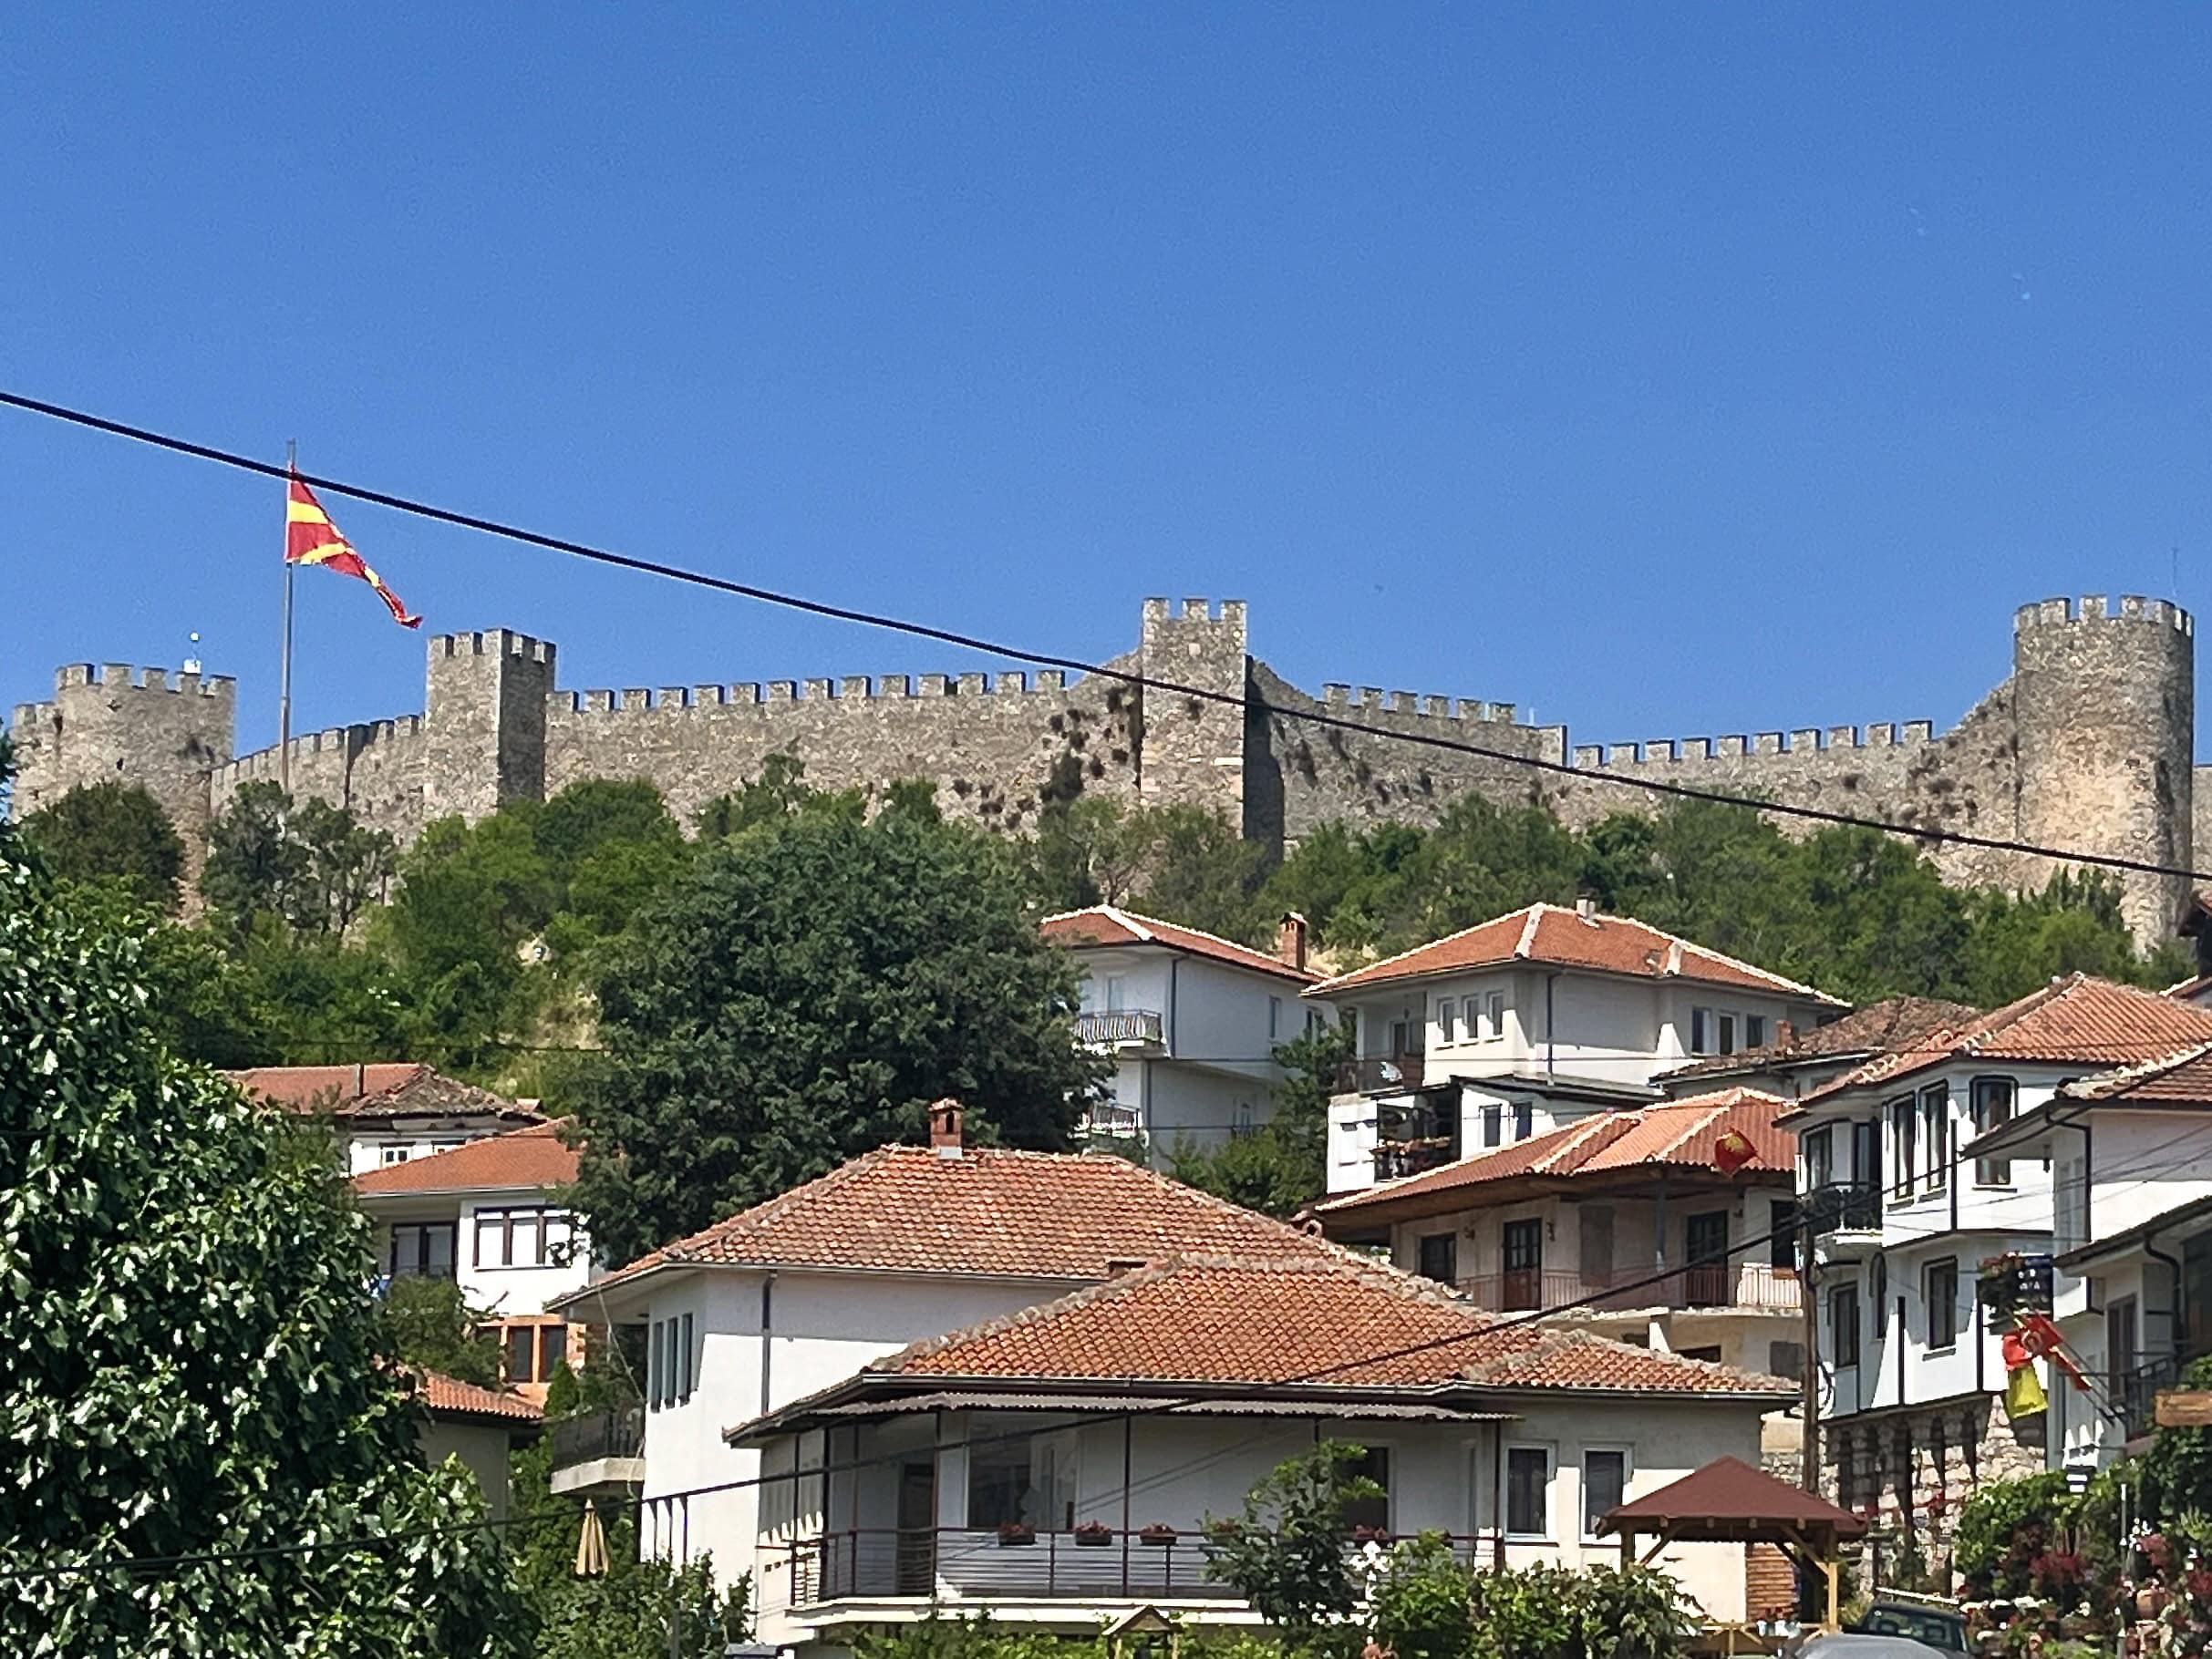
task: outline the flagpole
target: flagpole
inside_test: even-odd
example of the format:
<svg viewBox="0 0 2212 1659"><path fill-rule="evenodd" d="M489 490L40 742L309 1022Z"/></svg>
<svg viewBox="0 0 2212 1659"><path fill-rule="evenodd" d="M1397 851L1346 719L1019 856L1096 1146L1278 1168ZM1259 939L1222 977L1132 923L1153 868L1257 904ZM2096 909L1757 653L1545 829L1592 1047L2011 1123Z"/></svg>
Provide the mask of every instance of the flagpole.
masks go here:
<svg viewBox="0 0 2212 1659"><path fill-rule="evenodd" d="M289 795L289 746L291 725L294 595L295 566L289 555L289 528L284 563L283 636L280 675L280 788ZM287 440L287 475L296 471L296 440ZM289 516L289 484L287 495L287 526Z"/></svg>

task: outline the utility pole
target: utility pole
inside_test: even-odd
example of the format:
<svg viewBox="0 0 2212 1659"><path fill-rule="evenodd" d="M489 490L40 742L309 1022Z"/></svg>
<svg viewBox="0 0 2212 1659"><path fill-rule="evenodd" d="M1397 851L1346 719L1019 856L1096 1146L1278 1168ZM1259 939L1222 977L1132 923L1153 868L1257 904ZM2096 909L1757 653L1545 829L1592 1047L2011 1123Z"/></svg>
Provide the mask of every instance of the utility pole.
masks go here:
<svg viewBox="0 0 2212 1659"><path fill-rule="evenodd" d="M1801 1267L1800 1273L1804 1362L1801 1381L1802 1448L1802 1486L1815 1497L1820 1494L1819 1398L1819 1324L1814 1261L1814 1220L1819 1195L1808 1193L1808 1200L1794 1220L1800 1233Z"/></svg>

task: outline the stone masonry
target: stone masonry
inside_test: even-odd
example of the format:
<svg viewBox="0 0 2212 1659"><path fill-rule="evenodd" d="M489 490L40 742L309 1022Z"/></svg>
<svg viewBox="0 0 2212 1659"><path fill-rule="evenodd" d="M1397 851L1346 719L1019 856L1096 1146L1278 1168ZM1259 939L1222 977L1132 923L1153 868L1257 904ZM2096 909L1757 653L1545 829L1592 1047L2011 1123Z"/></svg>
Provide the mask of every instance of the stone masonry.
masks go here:
<svg viewBox="0 0 2212 1659"><path fill-rule="evenodd" d="M1049 799L1089 792L1129 803L1205 805L1277 851L1328 821L1429 820L1461 794L1546 805L1574 824L1656 802L1616 780L1648 777L1917 825L2186 864L2202 843L2195 820L2193 622L2166 601L2044 600L2014 615L2014 673L1946 734L1921 721L1570 747L1566 726L1522 724L1513 705L1330 684L1310 696L1249 654L1244 602L1145 600L1136 647L1106 666L1148 684L1057 673L886 675L573 692L557 689L555 646L504 629L430 639L424 712L296 737L290 757L294 791L343 804L404 840L447 814L471 819L587 778L644 778L684 817L757 775L771 755L796 756L811 782L833 789L930 778L946 810L1018 833ZM53 701L17 707L18 811L30 811L75 785L115 778L145 784L196 847L210 818L244 781L279 775L275 749L233 757L233 681L80 664L60 669ZM2186 880L2129 876L2125 910L2141 941L2163 939L2188 897ZM1934 856L1953 880L2021 884L2045 879L2042 860L1939 845Z"/></svg>

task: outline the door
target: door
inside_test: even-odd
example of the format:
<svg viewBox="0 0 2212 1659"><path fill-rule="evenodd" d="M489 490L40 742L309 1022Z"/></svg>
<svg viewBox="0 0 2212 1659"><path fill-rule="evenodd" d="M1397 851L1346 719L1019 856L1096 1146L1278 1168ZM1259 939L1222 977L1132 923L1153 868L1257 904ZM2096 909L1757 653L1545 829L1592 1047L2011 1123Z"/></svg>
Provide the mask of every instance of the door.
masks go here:
<svg viewBox="0 0 2212 1659"><path fill-rule="evenodd" d="M1610 1206L1586 1204L1579 1207L1580 1279L1585 1294L1611 1288L1615 1272L1615 1244L1614 1212Z"/></svg>
<svg viewBox="0 0 2212 1659"><path fill-rule="evenodd" d="M1685 1291L1687 1306L1717 1307L1733 1304L1732 1268L1728 1258L1728 1211L1717 1211L1689 1215L1686 1221L1686 1259Z"/></svg>
<svg viewBox="0 0 2212 1659"><path fill-rule="evenodd" d="M895 1594L915 1596L933 1594L935 1586L935 1478L934 1463L905 1463L901 1468L898 1492L895 1555Z"/></svg>
<svg viewBox="0 0 2212 1659"><path fill-rule="evenodd" d="M1533 1218L1504 1222L1503 1229L1503 1266L1501 1311L1535 1311L1542 1305L1542 1221Z"/></svg>

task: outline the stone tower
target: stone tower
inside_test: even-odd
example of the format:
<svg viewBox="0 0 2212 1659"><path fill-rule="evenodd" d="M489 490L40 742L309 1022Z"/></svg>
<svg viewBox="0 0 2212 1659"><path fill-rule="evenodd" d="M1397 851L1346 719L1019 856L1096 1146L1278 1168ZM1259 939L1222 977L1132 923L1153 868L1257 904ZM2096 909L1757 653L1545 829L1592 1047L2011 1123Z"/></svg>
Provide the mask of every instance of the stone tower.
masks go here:
<svg viewBox="0 0 2212 1659"><path fill-rule="evenodd" d="M555 649L552 644L503 629L437 636L430 640L423 730L427 765L423 774L422 822L457 814L472 822L511 801L543 799L545 794L547 706L554 687Z"/></svg>
<svg viewBox="0 0 2212 1659"><path fill-rule="evenodd" d="M1216 611L1206 598L1186 599L1177 613L1163 597L1143 601L1139 661L1143 677L1228 696L1235 701L1225 703L1146 685L1142 692L1139 799L1148 807L1196 804L1218 812L1240 831L1244 829L1246 735L1248 670L1246 604L1240 600L1223 601Z"/></svg>
<svg viewBox="0 0 2212 1659"><path fill-rule="evenodd" d="M2018 760L2018 834L2021 840L2187 868L2193 860L2194 661L2192 618L2169 602L2128 595L2109 603L2103 596L2046 600L2016 612L2013 684ZM2145 949L2169 937L2190 896L2188 880L2128 873L2123 878L2126 919Z"/></svg>
<svg viewBox="0 0 2212 1659"><path fill-rule="evenodd" d="M17 706L12 723L19 771L12 809L19 818L51 803L74 787L112 781L142 787L164 809L189 850L203 846L210 812L208 776L234 752L234 679L112 663L100 668L80 663L58 669L54 700Z"/></svg>

